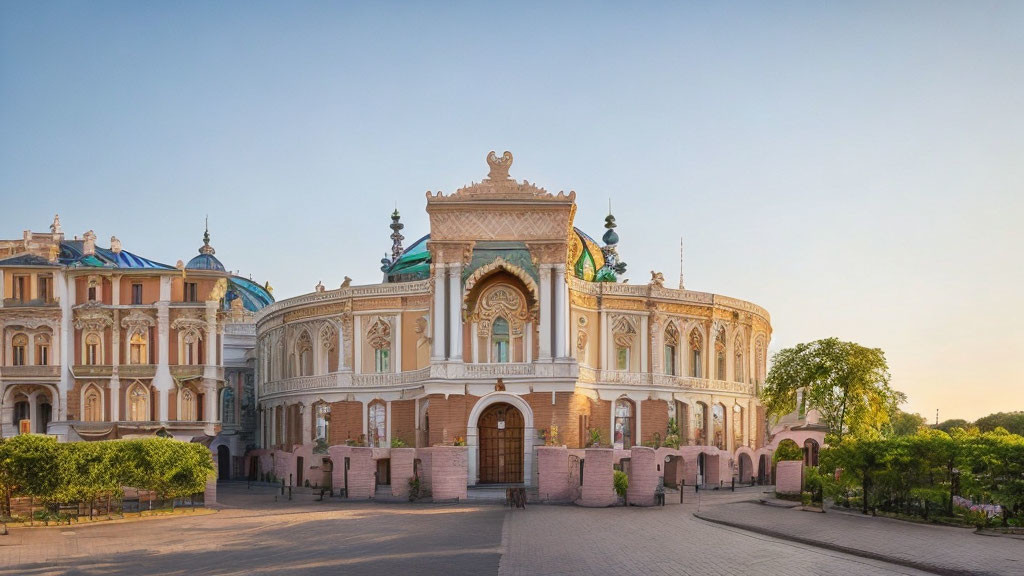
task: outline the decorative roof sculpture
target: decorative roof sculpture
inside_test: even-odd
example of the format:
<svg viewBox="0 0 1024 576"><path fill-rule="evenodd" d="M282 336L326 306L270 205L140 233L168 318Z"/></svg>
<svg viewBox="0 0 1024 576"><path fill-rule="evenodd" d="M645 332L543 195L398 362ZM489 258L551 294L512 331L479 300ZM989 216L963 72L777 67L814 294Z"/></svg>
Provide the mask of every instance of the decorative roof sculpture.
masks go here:
<svg viewBox="0 0 1024 576"><path fill-rule="evenodd" d="M186 270L209 270L223 272L226 270L222 263L214 256L215 250L210 244L210 238L207 222L203 237L203 245L199 249L199 255L190 260L185 267Z"/></svg>

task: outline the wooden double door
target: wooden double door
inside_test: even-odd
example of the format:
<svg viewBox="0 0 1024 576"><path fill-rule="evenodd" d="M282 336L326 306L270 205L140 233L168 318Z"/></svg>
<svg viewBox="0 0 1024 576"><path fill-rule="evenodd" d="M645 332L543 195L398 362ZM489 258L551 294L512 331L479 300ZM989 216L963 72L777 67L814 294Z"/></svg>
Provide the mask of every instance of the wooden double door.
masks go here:
<svg viewBox="0 0 1024 576"><path fill-rule="evenodd" d="M479 454L479 484L489 484L522 483L524 463L524 418L519 410L507 403L498 403L488 407L481 415L478 422Z"/></svg>

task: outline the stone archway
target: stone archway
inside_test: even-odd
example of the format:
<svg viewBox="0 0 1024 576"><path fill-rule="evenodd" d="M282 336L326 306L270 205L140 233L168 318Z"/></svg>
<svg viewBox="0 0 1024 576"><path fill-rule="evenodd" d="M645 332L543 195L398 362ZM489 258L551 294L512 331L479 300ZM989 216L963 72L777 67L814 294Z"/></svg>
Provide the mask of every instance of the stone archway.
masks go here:
<svg viewBox="0 0 1024 576"><path fill-rule="evenodd" d="M489 406L481 415L478 422L479 446L478 459L479 484L493 484L522 483L524 477L523 462L523 445L524 435L523 417L519 410L507 403L496 403Z"/></svg>
<svg viewBox="0 0 1024 576"><path fill-rule="evenodd" d="M481 419L492 405L504 404L511 408L515 409L522 418L522 477L520 481L527 486L533 485L534 439L536 433L534 427L534 416L529 404L520 397L516 395L503 392L495 392L479 398L471 411L467 420L467 430L466 441L468 452L468 485L475 485L481 482L480 466L481 446L480 442L481 438L480 428L481 424L490 425L485 421Z"/></svg>

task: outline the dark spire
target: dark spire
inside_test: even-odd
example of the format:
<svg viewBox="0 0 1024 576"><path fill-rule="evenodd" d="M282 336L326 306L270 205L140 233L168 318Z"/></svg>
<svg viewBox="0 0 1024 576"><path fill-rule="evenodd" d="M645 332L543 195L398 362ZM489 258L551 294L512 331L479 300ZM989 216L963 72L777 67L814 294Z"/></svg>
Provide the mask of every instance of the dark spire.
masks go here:
<svg viewBox="0 0 1024 576"><path fill-rule="evenodd" d="M210 244L210 238L208 226L208 216L206 217L205 228L203 238L203 246L199 250L199 254L215 254L215 250Z"/></svg>
<svg viewBox="0 0 1024 576"><path fill-rule="evenodd" d="M391 252L391 259L392 263L398 260L402 253L403 252L402 241L405 237L399 232L405 227L400 221L400 215L396 207L391 216L392 222L390 226L393 232L390 237L393 241L393 244Z"/></svg>

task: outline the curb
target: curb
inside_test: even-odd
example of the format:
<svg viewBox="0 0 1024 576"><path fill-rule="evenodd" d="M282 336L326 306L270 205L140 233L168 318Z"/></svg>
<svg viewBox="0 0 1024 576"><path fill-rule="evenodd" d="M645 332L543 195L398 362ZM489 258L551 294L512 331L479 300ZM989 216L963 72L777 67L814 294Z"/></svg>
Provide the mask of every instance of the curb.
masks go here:
<svg viewBox="0 0 1024 576"><path fill-rule="evenodd" d="M756 526L745 525L740 523L705 516L700 513L693 513L694 517L709 522L756 533L779 539L785 540L865 558L882 561L893 564L946 576L962 576L963 571L941 566L881 554L865 550L788 534Z"/></svg>

